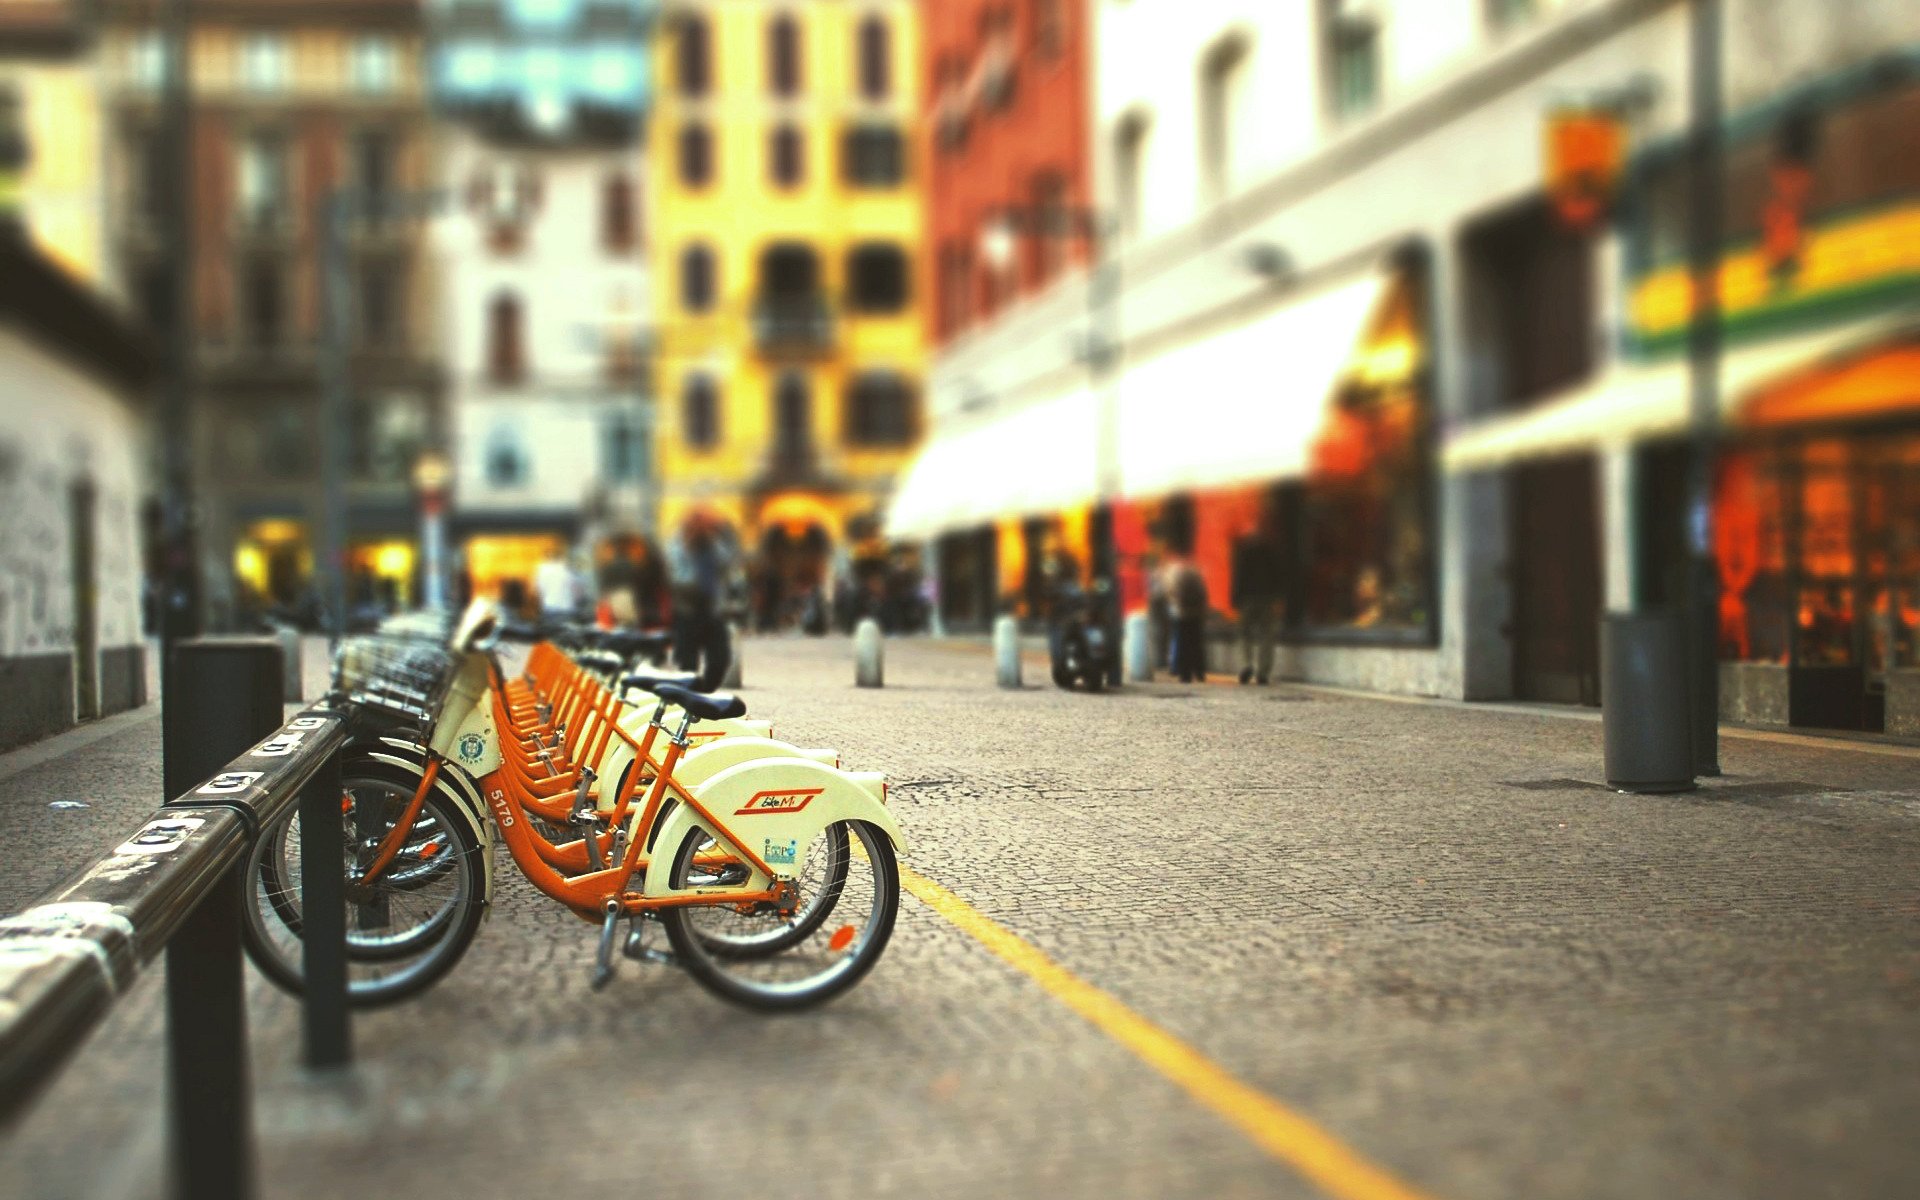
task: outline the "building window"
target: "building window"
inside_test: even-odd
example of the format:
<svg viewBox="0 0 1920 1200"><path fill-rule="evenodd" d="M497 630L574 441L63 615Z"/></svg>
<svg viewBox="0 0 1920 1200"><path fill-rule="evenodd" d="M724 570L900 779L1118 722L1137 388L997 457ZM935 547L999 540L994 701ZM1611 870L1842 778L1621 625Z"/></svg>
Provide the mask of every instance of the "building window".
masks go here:
<svg viewBox="0 0 1920 1200"><path fill-rule="evenodd" d="M1497 31L1502 31L1521 24L1538 14L1541 0L1485 0L1488 26Z"/></svg>
<svg viewBox="0 0 1920 1200"><path fill-rule="evenodd" d="M1032 0L1032 32L1035 50L1042 59L1058 58L1065 51L1067 44L1067 17L1065 0Z"/></svg>
<svg viewBox="0 0 1920 1200"><path fill-rule="evenodd" d="M787 466L796 466L808 461L813 453L811 384L802 371L790 370L782 374L775 385L773 422L775 436L774 453L775 459Z"/></svg>
<svg viewBox="0 0 1920 1200"><path fill-rule="evenodd" d="M775 96L790 98L798 95L802 86L802 61L799 23L791 13L782 13L771 19L768 28L768 88Z"/></svg>
<svg viewBox="0 0 1920 1200"><path fill-rule="evenodd" d="M1133 112L1119 122L1114 134L1114 182L1117 219L1122 233L1130 237L1136 236L1143 230L1145 162L1149 125L1145 115Z"/></svg>
<svg viewBox="0 0 1920 1200"><path fill-rule="evenodd" d="M1377 19L1371 12L1361 10L1349 0L1326 0L1330 94L1329 102L1332 113L1338 120L1361 116L1375 107L1379 93L1379 31Z"/></svg>
<svg viewBox="0 0 1920 1200"><path fill-rule="evenodd" d="M771 133L769 141L769 165L771 178L776 185L785 188L798 187L804 180L805 173L804 150L805 145L803 132L795 125L780 125Z"/></svg>
<svg viewBox="0 0 1920 1200"><path fill-rule="evenodd" d="M366 129L357 132L352 139L353 177L358 189L364 214L373 219L382 219L391 213L395 183L395 138L388 130Z"/></svg>
<svg viewBox="0 0 1920 1200"><path fill-rule="evenodd" d="M525 482L528 474L527 456L516 429L510 424L500 423L489 432L484 459L487 483L491 488L504 489L516 487Z"/></svg>
<svg viewBox="0 0 1920 1200"><path fill-rule="evenodd" d="M285 338L285 286L280 260L269 256L259 256L248 260L242 271L242 307L248 344L256 349L269 350L279 347Z"/></svg>
<svg viewBox="0 0 1920 1200"><path fill-rule="evenodd" d="M900 447L909 445L917 438L919 418L916 392L907 379L897 372L888 370L867 370L855 375L849 384L845 399L845 439L849 445L869 447Z"/></svg>
<svg viewBox="0 0 1920 1200"><path fill-rule="evenodd" d="M1064 270L1073 232L1074 217L1068 210L1066 177L1057 171L1045 171L1036 176L1032 185L1033 209L1039 218L1034 239L1033 277L1035 285L1043 285Z"/></svg>
<svg viewBox="0 0 1920 1200"><path fill-rule="evenodd" d="M717 266L714 251L704 244L695 244L684 248L681 258L681 303L686 312L707 313L715 306L717 293Z"/></svg>
<svg viewBox="0 0 1920 1200"><path fill-rule="evenodd" d="M1427 408L1417 365L1424 327L1418 300L1424 289L1425 271L1409 266L1363 343L1358 358L1383 364L1357 371L1338 389L1311 448L1307 481L1300 493L1302 542L1298 563L1303 585L1304 623L1310 627L1421 634L1431 629L1431 455L1425 430Z"/></svg>
<svg viewBox="0 0 1920 1200"><path fill-rule="evenodd" d="M865 243L855 246L849 253L847 267L848 306L852 311L862 313L897 313L907 305L909 297L908 257L902 247L888 243Z"/></svg>
<svg viewBox="0 0 1920 1200"><path fill-rule="evenodd" d="M858 29L858 85L861 96L868 101L877 102L888 100L892 91L892 55L890 27L884 18L877 14L868 14L860 23Z"/></svg>
<svg viewBox="0 0 1920 1200"><path fill-rule="evenodd" d="M289 214L286 140L278 131L257 131L246 136L241 145L238 175L238 206L241 223L249 230L281 224Z"/></svg>
<svg viewBox="0 0 1920 1200"><path fill-rule="evenodd" d="M682 424L684 440L691 449L706 450L718 446L720 439L720 422L718 387L712 377L704 374L692 374L684 381L682 395Z"/></svg>
<svg viewBox="0 0 1920 1200"><path fill-rule="evenodd" d="M707 95L711 89L711 31L707 18L701 14L690 13L682 16L675 52L676 80L680 96L698 99Z"/></svg>
<svg viewBox="0 0 1920 1200"><path fill-rule="evenodd" d="M965 328L972 319L973 267L971 250L964 242L954 241L942 247L939 258L938 326L943 336L953 336Z"/></svg>
<svg viewBox="0 0 1920 1200"><path fill-rule="evenodd" d="M899 186L905 178L905 144L899 127L891 125L860 125L846 131L844 146L844 178L849 185L862 188L881 188Z"/></svg>
<svg viewBox="0 0 1920 1200"><path fill-rule="evenodd" d="M680 129L678 137L678 174L682 183L689 188L700 188L712 183L714 158L711 132L705 124L689 122Z"/></svg>
<svg viewBox="0 0 1920 1200"><path fill-rule="evenodd" d="M349 76L352 87L357 91L368 94L385 94L395 90L398 74L398 56L393 40L386 36L367 35L354 39L349 52Z"/></svg>
<svg viewBox="0 0 1920 1200"><path fill-rule="evenodd" d="M391 347L403 343L405 305L403 268L400 263L391 259L374 259L363 264L360 277L360 331L364 344L377 347Z"/></svg>
<svg viewBox="0 0 1920 1200"><path fill-rule="evenodd" d="M1202 202L1216 205L1229 194L1234 184L1235 156L1242 131L1238 128L1246 73L1247 45L1243 37L1230 35L1216 42L1204 55L1201 65L1199 119L1200 181Z"/></svg>
<svg viewBox="0 0 1920 1200"><path fill-rule="evenodd" d="M603 427L602 444L602 476L607 483L630 484L643 481L646 476L647 450L645 428L638 414L626 409L619 409L610 414Z"/></svg>
<svg viewBox="0 0 1920 1200"><path fill-rule="evenodd" d="M604 180L602 192L601 225L603 248L610 253L619 254L632 250L637 242L637 224L635 190L631 178L623 172L611 174Z"/></svg>
<svg viewBox="0 0 1920 1200"><path fill-rule="evenodd" d="M520 383L525 373L522 306L518 297L509 293L502 293L491 300L488 319L488 358L490 378L494 384L509 385Z"/></svg>
<svg viewBox="0 0 1920 1200"><path fill-rule="evenodd" d="M288 75L288 54L285 38L277 34L250 34L242 41L240 61L240 80L245 89L258 92L275 92L285 88Z"/></svg>

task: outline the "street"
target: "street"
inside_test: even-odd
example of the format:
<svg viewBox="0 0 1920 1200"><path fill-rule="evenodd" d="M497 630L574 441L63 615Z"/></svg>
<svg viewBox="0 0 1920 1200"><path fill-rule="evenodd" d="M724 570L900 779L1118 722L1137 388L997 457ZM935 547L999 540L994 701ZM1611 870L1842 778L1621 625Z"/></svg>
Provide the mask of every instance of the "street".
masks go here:
<svg viewBox="0 0 1920 1200"><path fill-rule="evenodd" d="M785 741L837 748L846 767L883 770L909 843L905 900L890 949L870 978L825 1010L772 1019L729 1008L671 969L627 963L604 993L587 988L595 931L542 899L499 854L494 911L468 958L421 1001L356 1017L356 1067L340 1079L301 1072L298 1006L253 975L251 1017L263 1187L267 1196L795 1195L800 1196L1887 1197L1910 1194L1920 1156L1920 748L1728 730L1723 776L1690 795L1632 798L1600 788L1601 726L1592 714L1400 700L1294 686L1146 685L1099 697L1056 690L1029 656L1024 691L999 691L984 644L890 641L884 690L856 690L847 640L756 639L745 643L743 695ZM162 971L151 971L0 1148L0 1196L157 1197L163 1176ZM0 759L0 839L13 850L0 901L11 912L111 843L159 795L159 722L152 706Z"/></svg>

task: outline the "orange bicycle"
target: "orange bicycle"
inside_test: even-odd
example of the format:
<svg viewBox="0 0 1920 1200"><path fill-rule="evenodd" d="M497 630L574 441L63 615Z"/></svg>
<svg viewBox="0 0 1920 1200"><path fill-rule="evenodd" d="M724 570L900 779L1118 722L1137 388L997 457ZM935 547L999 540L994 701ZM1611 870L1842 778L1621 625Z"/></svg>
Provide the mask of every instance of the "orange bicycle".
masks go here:
<svg viewBox="0 0 1920 1200"><path fill-rule="evenodd" d="M746 708L737 697L704 695L661 681L653 717L636 736L603 690L584 686L552 647L537 647L520 679L507 679L486 639L492 616L478 605L463 623L441 678L407 692L424 720L424 755L405 756L406 739L382 735L343 767L351 999L359 1005L390 1002L418 993L449 971L470 946L492 896L491 843L496 832L523 875L535 888L601 928L593 979L597 988L611 979L621 922L628 958L678 964L718 995L756 1009L791 1009L819 1003L851 987L875 964L887 944L898 907L900 830L884 806L884 783L796 753L743 758L696 781L681 777L700 722L738 722ZM247 948L269 976L294 991L301 986L297 816L261 834L248 862ZM627 765L616 781L601 781L591 767L617 742ZM648 946L648 932L657 922L671 950Z"/></svg>

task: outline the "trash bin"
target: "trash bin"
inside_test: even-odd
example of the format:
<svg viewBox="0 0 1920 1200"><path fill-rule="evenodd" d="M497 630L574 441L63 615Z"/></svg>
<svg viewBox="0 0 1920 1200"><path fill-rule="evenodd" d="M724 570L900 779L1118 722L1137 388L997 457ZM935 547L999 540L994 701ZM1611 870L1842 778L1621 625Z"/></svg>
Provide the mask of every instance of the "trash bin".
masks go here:
<svg viewBox="0 0 1920 1200"><path fill-rule="evenodd" d="M1691 790L1695 785L1685 625L1678 613L1654 611L1630 614L1608 614L1602 621L1602 686L1605 774L1607 786L1626 793L1658 793Z"/></svg>

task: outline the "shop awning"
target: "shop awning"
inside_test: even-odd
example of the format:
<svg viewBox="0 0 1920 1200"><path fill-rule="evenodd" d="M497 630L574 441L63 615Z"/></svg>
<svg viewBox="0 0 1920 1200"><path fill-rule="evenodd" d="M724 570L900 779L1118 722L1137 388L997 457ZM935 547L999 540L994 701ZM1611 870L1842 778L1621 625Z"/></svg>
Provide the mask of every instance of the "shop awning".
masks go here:
<svg viewBox="0 0 1920 1200"><path fill-rule="evenodd" d="M1323 425L1335 385L1350 369L1393 277L1383 268L1330 285L1234 329L1180 346L1128 367L1120 385L1120 480L1123 496L1133 499L1302 476L1308 471L1312 443Z"/></svg>
<svg viewBox="0 0 1920 1200"><path fill-rule="evenodd" d="M1006 518L1050 513L1094 501L1098 490L1096 409L1093 394L1084 388L932 438L902 478L887 511L886 536L898 540L921 539Z"/></svg>
<svg viewBox="0 0 1920 1200"><path fill-rule="evenodd" d="M1482 421L1448 439L1442 451L1442 463L1450 472L1487 469L1527 460L1620 447L1686 432L1690 418L1689 368L1684 358L1652 365L1622 365L1561 396L1524 411ZM1920 315L1909 309L1820 331L1729 348L1722 359L1719 401L1722 420L1730 425L1747 425L1747 406L1762 402L1766 393L1816 376L1869 351L1913 335Z"/></svg>

